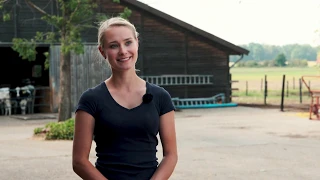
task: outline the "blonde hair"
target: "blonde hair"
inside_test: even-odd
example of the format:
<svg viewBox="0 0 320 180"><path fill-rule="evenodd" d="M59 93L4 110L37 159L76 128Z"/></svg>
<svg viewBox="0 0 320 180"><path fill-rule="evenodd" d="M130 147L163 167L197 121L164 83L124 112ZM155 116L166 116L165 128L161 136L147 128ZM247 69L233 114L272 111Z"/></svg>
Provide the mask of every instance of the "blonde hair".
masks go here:
<svg viewBox="0 0 320 180"><path fill-rule="evenodd" d="M135 26L127 20L123 18L119 17L113 17L104 21L100 22L100 26L98 30L98 46L104 47L104 43L105 31L110 27L119 26L123 26L127 27L132 30L133 33L135 38L138 38L139 34L136 30Z"/></svg>

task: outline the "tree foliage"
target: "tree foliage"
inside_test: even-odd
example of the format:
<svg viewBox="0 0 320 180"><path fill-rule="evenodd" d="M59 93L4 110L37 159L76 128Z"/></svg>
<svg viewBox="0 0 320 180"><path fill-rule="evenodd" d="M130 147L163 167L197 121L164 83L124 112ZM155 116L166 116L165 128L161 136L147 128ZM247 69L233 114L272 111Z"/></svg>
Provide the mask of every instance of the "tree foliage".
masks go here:
<svg viewBox="0 0 320 180"><path fill-rule="evenodd" d="M304 60L315 61L317 57L317 52L319 52L320 50L320 46L316 47L313 47L309 45L305 44L301 45L302 44L291 44L280 46L255 43L250 43L246 45L238 45L250 51L249 55L247 55L243 57L243 61L252 60L258 61L273 60L278 56L276 55L283 53L289 61L290 60ZM232 56L230 60L232 62L236 61L240 57L238 56Z"/></svg>
<svg viewBox="0 0 320 180"><path fill-rule="evenodd" d="M286 66L286 62L287 60L284 54L282 53L278 55L274 60L275 65L279 67L283 67Z"/></svg>
<svg viewBox="0 0 320 180"><path fill-rule="evenodd" d="M245 61L241 61L236 64L235 67L262 67L260 68L269 67L279 67L275 60L270 60L258 61L252 60L249 60ZM308 67L308 61L306 60L290 60L286 61L286 67Z"/></svg>

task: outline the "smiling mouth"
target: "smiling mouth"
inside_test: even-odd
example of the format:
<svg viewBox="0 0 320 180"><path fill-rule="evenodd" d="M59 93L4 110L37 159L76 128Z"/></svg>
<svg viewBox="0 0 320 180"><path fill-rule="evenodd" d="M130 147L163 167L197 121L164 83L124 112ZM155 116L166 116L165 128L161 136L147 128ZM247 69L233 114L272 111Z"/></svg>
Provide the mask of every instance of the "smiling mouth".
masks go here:
<svg viewBox="0 0 320 180"><path fill-rule="evenodd" d="M123 62L127 61L131 59L131 57L127 57L125 58L117 59L117 61L122 62Z"/></svg>

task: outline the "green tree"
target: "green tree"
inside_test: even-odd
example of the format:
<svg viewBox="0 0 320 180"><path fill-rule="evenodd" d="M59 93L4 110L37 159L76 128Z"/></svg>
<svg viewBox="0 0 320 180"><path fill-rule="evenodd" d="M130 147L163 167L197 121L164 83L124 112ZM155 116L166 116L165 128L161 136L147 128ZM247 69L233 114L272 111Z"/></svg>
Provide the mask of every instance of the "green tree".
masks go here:
<svg viewBox="0 0 320 180"><path fill-rule="evenodd" d="M278 54L283 53L289 61L290 60L305 60L314 61L316 58L320 47L313 47L307 44L290 44L282 46L271 45L254 43L250 43L246 45L238 45L250 51L249 55L245 56L244 56L242 61L254 60L259 61L270 60L274 60ZM240 56L234 56L230 58L230 61L234 61L240 58L238 57Z"/></svg>
<svg viewBox="0 0 320 180"><path fill-rule="evenodd" d="M61 44L60 71L59 107L58 114L59 112L58 121L64 121L72 117L71 98L71 53L80 54L84 52L84 46L81 37L81 32L94 27L93 22L107 18L106 16L98 13L95 13L98 6L94 0L56 0L57 5L59 13L55 14L48 12L36 5L36 0L24 0L34 10L40 12L42 15L41 19L50 25L54 26L57 31L41 32L37 32L33 39L14 38L12 48L19 53L22 58L31 61L35 60L36 56L36 48L38 43L45 43L49 44L53 43L57 43ZM10 15L13 11L4 6L11 0L0 0L0 10L2 13L2 18L5 22L11 20ZM131 12L128 8L124 8L124 12L120 13L120 16L127 18L130 16ZM120 3L120 0L113 0L113 2Z"/></svg>
<svg viewBox="0 0 320 180"><path fill-rule="evenodd" d="M286 66L286 60L287 62L285 55L282 53L278 55L274 60L275 67L276 66L282 67Z"/></svg>
<svg viewBox="0 0 320 180"><path fill-rule="evenodd" d="M315 61L317 56L317 52L315 48L314 48L309 45L299 45L299 46L294 47L291 53L291 59L296 59L303 60L303 59Z"/></svg>
<svg viewBox="0 0 320 180"><path fill-rule="evenodd" d="M260 61L264 59L264 50L262 45L260 44L254 43L250 43L249 46L251 50L250 53L252 50L252 54L253 60Z"/></svg>

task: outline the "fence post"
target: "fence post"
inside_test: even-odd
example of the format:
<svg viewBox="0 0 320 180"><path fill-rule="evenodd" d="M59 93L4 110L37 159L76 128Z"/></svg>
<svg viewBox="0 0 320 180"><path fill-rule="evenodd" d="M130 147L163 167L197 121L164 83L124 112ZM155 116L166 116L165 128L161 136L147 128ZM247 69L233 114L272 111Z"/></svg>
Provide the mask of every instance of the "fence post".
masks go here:
<svg viewBox="0 0 320 180"><path fill-rule="evenodd" d="M287 81L287 89L286 93L287 91L286 96L289 97L289 81Z"/></svg>
<svg viewBox="0 0 320 180"><path fill-rule="evenodd" d="M283 112L284 104L284 98L285 84L285 75L283 75L282 89L281 98L281 107L280 107L282 112Z"/></svg>
<svg viewBox="0 0 320 180"><path fill-rule="evenodd" d="M300 105L302 102L302 81L303 80L299 79L299 89L300 101Z"/></svg>
<svg viewBox="0 0 320 180"><path fill-rule="evenodd" d="M267 99L266 101L267 97L267 93L268 91L267 88L268 90L267 81L267 75L265 75L265 85L264 98L264 105L268 104L267 103Z"/></svg>
<svg viewBox="0 0 320 180"><path fill-rule="evenodd" d="M248 81L246 81L246 96L248 96Z"/></svg>

